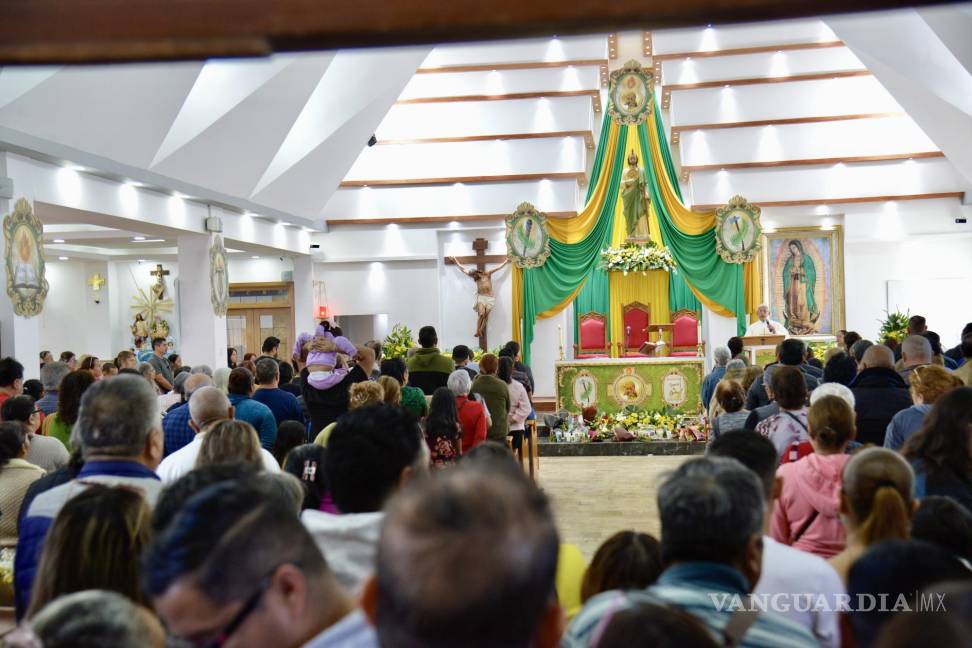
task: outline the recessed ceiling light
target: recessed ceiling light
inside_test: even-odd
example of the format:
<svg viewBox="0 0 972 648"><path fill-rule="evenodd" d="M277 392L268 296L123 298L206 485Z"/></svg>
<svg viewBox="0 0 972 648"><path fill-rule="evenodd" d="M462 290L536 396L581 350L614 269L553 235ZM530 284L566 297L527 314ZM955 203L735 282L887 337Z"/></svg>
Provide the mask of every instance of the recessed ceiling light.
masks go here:
<svg viewBox="0 0 972 648"><path fill-rule="evenodd" d="M69 257L65 256L60 256L57 258L61 261L64 261L69 260Z"/></svg>
<svg viewBox="0 0 972 648"><path fill-rule="evenodd" d="M143 259L138 259L137 262L139 264L141 264L145 262L145 260Z"/></svg>
<svg viewBox="0 0 972 648"><path fill-rule="evenodd" d="M147 238L143 236L134 236L133 239L135 241L143 241Z"/></svg>
<svg viewBox="0 0 972 648"><path fill-rule="evenodd" d="M256 255L252 255L251 258L252 259L260 259L260 256Z"/></svg>
<svg viewBox="0 0 972 648"><path fill-rule="evenodd" d="M158 238L152 239L148 239L144 237L138 237L134 239L133 238L133 242L142 243L157 243L164 242L166 239Z"/></svg>
<svg viewBox="0 0 972 648"><path fill-rule="evenodd" d="M52 242L56 244L60 244L65 243L65 240L61 238L57 238L52 240Z"/></svg>

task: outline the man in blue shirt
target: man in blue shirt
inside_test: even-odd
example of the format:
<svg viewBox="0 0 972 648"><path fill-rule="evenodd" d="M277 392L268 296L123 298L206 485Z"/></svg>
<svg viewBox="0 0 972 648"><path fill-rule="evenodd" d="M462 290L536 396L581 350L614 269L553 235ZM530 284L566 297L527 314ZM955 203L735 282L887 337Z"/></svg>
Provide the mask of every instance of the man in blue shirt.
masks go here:
<svg viewBox="0 0 972 648"><path fill-rule="evenodd" d="M784 617L751 607L748 596L760 578L762 568L765 497L763 487L757 475L733 458L705 457L685 462L663 483L658 492L658 505L662 531L661 549L663 562L669 566L655 584L644 590L624 592L617 590L605 592L590 599L568 628L561 642L561 648L585 648L595 644L599 628L607 616L645 602L678 607L698 618L724 646L730 636L739 648L818 647L818 642L806 628Z"/></svg>
<svg viewBox="0 0 972 648"><path fill-rule="evenodd" d="M279 388L280 371L277 361L271 358L262 358L256 364L256 374L255 379L258 387L251 398L269 407L278 425L287 420L294 420L306 426L306 420L296 396Z"/></svg>
<svg viewBox="0 0 972 648"><path fill-rule="evenodd" d="M14 568L16 610L19 619L26 612L46 535L54 520L66 502L92 484L128 487L143 493L149 506L153 506L162 485L155 471L162 457L163 441L157 396L149 384L139 376L120 375L111 379L97 382L87 389L82 399L75 431L83 450L85 463L76 479L40 494L33 500L21 523Z"/></svg>
<svg viewBox="0 0 972 648"><path fill-rule="evenodd" d="M194 392L203 387L212 385L212 381L206 374L193 374L186 379L184 384L185 402L170 410L164 418L162 423L164 435L164 456L167 456L183 447L192 441L196 433L189 425L190 417L189 400Z"/></svg>
<svg viewBox="0 0 972 648"><path fill-rule="evenodd" d="M728 348L720 345L713 350L713 359L714 365L713 369L704 379L701 388L701 400L703 408L707 409L714 393L717 383L724 377L726 370L726 366L730 358L730 352Z"/></svg>

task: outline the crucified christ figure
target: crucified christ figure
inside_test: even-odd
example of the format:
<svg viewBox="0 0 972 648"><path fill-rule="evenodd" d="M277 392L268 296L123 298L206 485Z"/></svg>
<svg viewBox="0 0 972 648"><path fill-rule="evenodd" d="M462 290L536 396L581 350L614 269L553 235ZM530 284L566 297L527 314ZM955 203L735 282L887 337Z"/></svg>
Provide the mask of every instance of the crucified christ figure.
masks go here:
<svg viewBox="0 0 972 648"><path fill-rule="evenodd" d="M478 318L475 336L480 339L485 335L489 314L495 305L496 300L493 292L492 275L509 263L508 259L491 271L465 268L454 256L449 259L465 274L474 280L477 288L476 299L473 308L478 314Z"/></svg>

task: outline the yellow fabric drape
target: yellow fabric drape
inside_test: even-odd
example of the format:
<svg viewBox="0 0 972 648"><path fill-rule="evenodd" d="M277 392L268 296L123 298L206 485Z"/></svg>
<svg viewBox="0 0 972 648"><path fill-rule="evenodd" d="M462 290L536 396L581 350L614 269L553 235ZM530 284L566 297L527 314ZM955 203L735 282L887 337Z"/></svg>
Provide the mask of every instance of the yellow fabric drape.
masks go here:
<svg viewBox="0 0 972 648"><path fill-rule="evenodd" d="M518 343L522 344L522 338L523 282L522 269L514 263L512 265L512 316L513 323L512 332L512 339Z"/></svg>
<svg viewBox="0 0 972 648"><path fill-rule="evenodd" d="M601 173L594 191L588 203L576 216L569 218L549 218L548 223L548 231L552 237L564 243L576 243L584 239L593 228L600 213L608 192L611 168L604 168ZM604 159L609 161L614 159L617 143L617 130L620 126L611 120L607 152Z"/></svg>
<svg viewBox="0 0 972 648"><path fill-rule="evenodd" d="M626 276L620 272L609 273L611 330L610 337L612 342L611 353L615 358L618 354L618 343L623 344L625 339L623 317L623 306L637 301L650 307L650 323L667 323L671 321L669 300L668 273L663 270L652 270L643 275L639 273L630 273Z"/></svg>
<svg viewBox="0 0 972 648"><path fill-rule="evenodd" d="M746 301L746 310L750 317L750 321L757 319L756 312L759 305L763 302L762 295L762 282L761 267L757 258L752 261L744 264L744 282Z"/></svg>

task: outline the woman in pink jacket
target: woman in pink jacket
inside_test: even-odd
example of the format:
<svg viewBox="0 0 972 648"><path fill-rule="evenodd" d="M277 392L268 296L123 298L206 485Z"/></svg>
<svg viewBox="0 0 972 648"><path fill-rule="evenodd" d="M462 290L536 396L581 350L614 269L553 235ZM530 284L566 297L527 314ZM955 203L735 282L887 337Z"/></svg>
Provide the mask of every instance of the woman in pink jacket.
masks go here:
<svg viewBox="0 0 972 648"><path fill-rule="evenodd" d="M526 388L518 381L512 378L514 365L513 359L507 356L499 357L499 365L497 377L508 385L510 400L510 410L508 415L509 433L512 437L512 447L518 456L522 456L522 442L525 429L525 422L530 413L532 408Z"/></svg>
<svg viewBox="0 0 972 648"><path fill-rule="evenodd" d="M849 457L846 453L847 445L856 435L854 410L841 398L836 396L825 396L811 405L808 415L808 433L814 452L795 462L782 464L776 474L782 481L781 492L775 503L770 534L775 540L826 559L838 554L844 547L846 540L845 531L839 515L839 501L841 490L841 475Z"/></svg>

